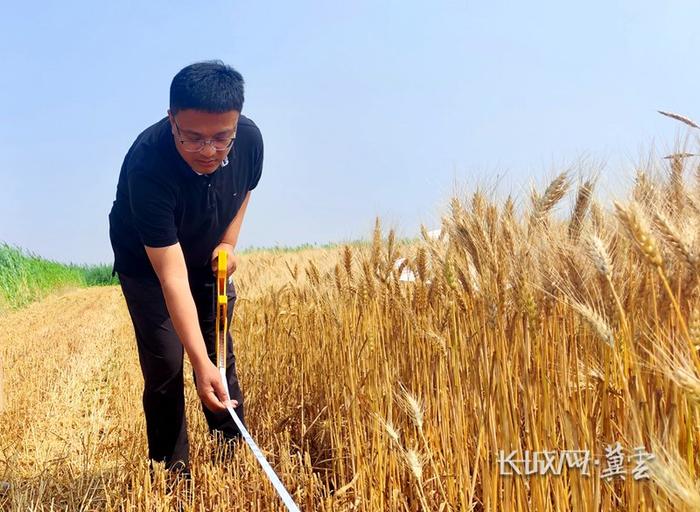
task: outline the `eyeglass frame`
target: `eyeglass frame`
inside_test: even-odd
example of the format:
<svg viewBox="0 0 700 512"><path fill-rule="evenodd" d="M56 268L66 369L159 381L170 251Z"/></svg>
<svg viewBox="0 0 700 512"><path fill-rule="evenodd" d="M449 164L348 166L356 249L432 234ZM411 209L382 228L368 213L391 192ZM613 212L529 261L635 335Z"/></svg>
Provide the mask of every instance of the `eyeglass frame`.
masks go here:
<svg viewBox="0 0 700 512"><path fill-rule="evenodd" d="M230 137L228 145L225 148L219 149L213 144L217 139L205 139L201 141L196 141L186 140L182 138L183 136L180 131L180 128L174 115L172 120L174 121L179 138L179 142L183 145L183 150L190 153L199 153L206 148L207 145L211 145L216 152L220 152L227 151L231 149L235 141L236 137L236 132L234 131L233 137ZM188 149L184 146L185 142L193 143L197 142L202 146L198 149ZM218 139L220 141L223 139Z"/></svg>

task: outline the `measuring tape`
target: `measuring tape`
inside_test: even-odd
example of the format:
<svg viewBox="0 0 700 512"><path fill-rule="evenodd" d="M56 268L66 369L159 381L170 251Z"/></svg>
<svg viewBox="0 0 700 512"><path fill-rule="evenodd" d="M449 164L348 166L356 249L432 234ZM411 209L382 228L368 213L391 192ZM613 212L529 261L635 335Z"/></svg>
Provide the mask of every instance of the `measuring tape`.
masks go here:
<svg viewBox="0 0 700 512"><path fill-rule="evenodd" d="M227 273L227 251L220 251L218 257L216 316L216 357L222 383L228 400L230 399L226 374L226 361L227 355L226 344L228 328L228 317L227 312L228 308L227 285L228 278ZM300 512L298 507L278 477L232 407L228 406L227 409L246 442L268 477L289 512Z"/></svg>

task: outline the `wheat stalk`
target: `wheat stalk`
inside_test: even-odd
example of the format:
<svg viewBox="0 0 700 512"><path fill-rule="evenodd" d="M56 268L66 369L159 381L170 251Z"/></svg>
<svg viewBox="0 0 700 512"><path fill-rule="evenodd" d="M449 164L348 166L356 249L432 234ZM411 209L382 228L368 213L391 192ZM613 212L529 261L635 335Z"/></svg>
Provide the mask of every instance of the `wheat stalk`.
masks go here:
<svg viewBox="0 0 700 512"><path fill-rule="evenodd" d="M578 239L584 219L592 197L594 185L592 181L588 180L579 188L571 219L569 224L568 231L569 237L573 240Z"/></svg>
<svg viewBox="0 0 700 512"><path fill-rule="evenodd" d="M537 196L533 197L534 204L534 208L531 215L529 229L530 231L541 224L544 219L552 209L564 196L569 186L567 172L563 172L554 179L549 185L542 196Z"/></svg>
<svg viewBox="0 0 700 512"><path fill-rule="evenodd" d="M343 265L346 273L349 279L353 278L352 277L352 252L351 248L347 245L345 245L343 251Z"/></svg>
<svg viewBox="0 0 700 512"><path fill-rule="evenodd" d="M591 232L588 237L586 246L588 250L588 254L592 261L595 268L602 277L609 278L612 271L612 261L606 245L600 237L596 233Z"/></svg>
<svg viewBox="0 0 700 512"><path fill-rule="evenodd" d="M646 260L655 267L661 267L663 260L656 243L654 239L651 235L639 211L633 202L627 209L615 200L614 204L618 218L622 223L631 238Z"/></svg>
<svg viewBox="0 0 700 512"><path fill-rule="evenodd" d="M696 123L689 118L685 116L678 114L670 112L658 110L657 112L663 115L668 117L679 121L693 128L700 128Z"/></svg>
<svg viewBox="0 0 700 512"><path fill-rule="evenodd" d="M581 315L593 329L600 339L612 348L615 346L615 340L612 330L608 324L598 312L589 306L580 302L571 299L570 303L571 307Z"/></svg>
<svg viewBox="0 0 700 512"><path fill-rule="evenodd" d="M677 229L662 211L656 210L653 218L656 226L663 238L682 261L686 263L691 270L695 269L697 264L697 258L691 251L687 243L681 237Z"/></svg>
<svg viewBox="0 0 700 512"><path fill-rule="evenodd" d="M382 236L381 225L379 217L376 217L375 222L372 239L370 262L372 269L375 270L379 267L382 244Z"/></svg>

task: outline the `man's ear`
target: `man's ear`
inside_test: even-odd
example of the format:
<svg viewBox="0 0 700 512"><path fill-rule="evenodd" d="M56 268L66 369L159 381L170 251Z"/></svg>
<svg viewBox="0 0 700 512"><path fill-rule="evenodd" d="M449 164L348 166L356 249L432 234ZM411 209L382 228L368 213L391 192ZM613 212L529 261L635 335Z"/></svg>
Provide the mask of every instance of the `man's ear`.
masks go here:
<svg viewBox="0 0 700 512"><path fill-rule="evenodd" d="M174 122L174 116L171 111L172 110L168 109L167 112L171 128L171 132L172 132L174 136L176 133L176 128Z"/></svg>

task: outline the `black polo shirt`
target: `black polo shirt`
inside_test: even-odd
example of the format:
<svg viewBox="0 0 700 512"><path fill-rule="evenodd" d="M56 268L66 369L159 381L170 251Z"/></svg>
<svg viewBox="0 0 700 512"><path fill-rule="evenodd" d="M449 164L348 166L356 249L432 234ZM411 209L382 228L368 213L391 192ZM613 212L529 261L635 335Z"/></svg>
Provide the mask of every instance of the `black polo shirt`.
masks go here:
<svg viewBox="0 0 700 512"><path fill-rule="evenodd" d="M178 152L167 117L150 126L138 136L126 155L120 173L115 200L109 215L110 238L114 254L114 271L133 277L157 278L144 247L165 247L179 242L183 251L190 279L200 281L212 279L211 255L229 225L237 213L248 191L256 188L262 172L263 144L261 133L253 121L240 115L235 141L228 155L228 164L207 175L200 175L190 168Z"/></svg>

